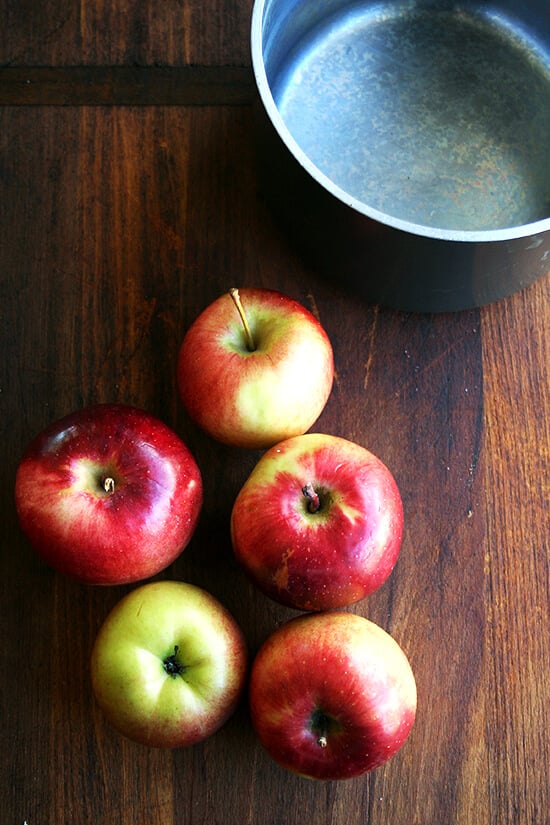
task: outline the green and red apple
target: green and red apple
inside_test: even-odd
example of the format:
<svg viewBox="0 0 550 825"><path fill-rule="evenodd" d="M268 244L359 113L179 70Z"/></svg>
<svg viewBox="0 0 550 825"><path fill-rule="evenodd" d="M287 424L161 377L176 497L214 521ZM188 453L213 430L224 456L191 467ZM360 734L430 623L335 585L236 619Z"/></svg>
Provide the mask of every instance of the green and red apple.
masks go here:
<svg viewBox="0 0 550 825"><path fill-rule="evenodd" d="M306 611L317 611L347 606L371 594L385 582L395 565L401 549L403 532L403 506L397 483L387 466L365 447L340 437L317 433L308 433L280 442L262 455L236 497L231 513L231 539L236 558L255 585L272 599L287 606Z"/></svg>
<svg viewBox="0 0 550 825"><path fill-rule="evenodd" d="M248 656L244 637L236 621L226 608L210 593L191 584L174 581L158 581L142 585L125 596L115 606L105 620L96 638L91 657L91 675L93 692L98 705L107 720L118 732L137 743L158 748L175 748L193 745L214 734L234 713L245 686Z"/></svg>
<svg viewBox="0 0 550 825"><path fill-rule="evenodd" d="M191 418L215 440L239 447L263 449L291 436L306 432L321 414L331 393L334 375L333 351L327 333L313 314L295 300L276 291L258 288L234 289L215 300L197 317L185 335L179 351L177 378L182 401Z"/></svg>

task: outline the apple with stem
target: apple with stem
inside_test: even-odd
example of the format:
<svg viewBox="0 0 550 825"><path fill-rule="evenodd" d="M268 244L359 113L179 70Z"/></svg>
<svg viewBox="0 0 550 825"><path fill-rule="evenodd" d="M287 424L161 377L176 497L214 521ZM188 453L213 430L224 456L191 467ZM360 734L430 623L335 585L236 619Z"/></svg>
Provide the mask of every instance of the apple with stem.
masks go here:
<svg viewBox="0 0 550 825"><path fill-rule="evenodd" d="M333 351L327 334L317 319L301 304L280 292L259 288L233 289L214 301L195 320L185 335L179 350L177 376L181 398L190 417L213 438L224 443L240 447L263 449L291 436L306 432L321 414L331 393L334 375Z"/></svg>
<svg viewBox="0 0 550 825"><path fill-rule="evenodd" d="M51 424L33 440L18 466L15 487L16 508L22 529L39 555L54 569L83 583L108 585L130 583L153 576L171 564L188 544L196 527L202 506L203 490L200 470L188 447L166 424L142 410L120 404L101 404L76 411Z"/></svg>
<svg viewBox="0 0 550 825"><path fill-rule="evenodd" d="M210 593L192 584L175 581L158 581L141 585L121 599L106 618L96 638L91 655L91 676L93 693L98 705L108 722L123 735L140 744L160 748L173 748L191 746L214 734L233 714L243 692L247 675L248 655L242 631L229 611Z"/></svg>
<svg viewBox="0 0 550 825"><path fill-rule="evenodd" d="M408 658L393 637L376 624L356 614L344 612L327 612L298 616L277 629L261 646L252 664L249 686L249 698L252 723L263 747L278 764L290 771L311 779L336 780L357 777L380 766L396 754L406 741L415 721L417 698L416 683Z"/></svg>
<svg viewBox="0 0 550 825"><path fill-rule="evenodd" d="M374 592L385 582L393 569L400 553L403 531L403 510L401 497L395 479L384 463L364 447L341 437L317 433L308 433L280 442L262 455L236 497L231 514L231 539L236 558L255 585L272 599L284 605L306 611L317 611L347 606Z"/></svg>

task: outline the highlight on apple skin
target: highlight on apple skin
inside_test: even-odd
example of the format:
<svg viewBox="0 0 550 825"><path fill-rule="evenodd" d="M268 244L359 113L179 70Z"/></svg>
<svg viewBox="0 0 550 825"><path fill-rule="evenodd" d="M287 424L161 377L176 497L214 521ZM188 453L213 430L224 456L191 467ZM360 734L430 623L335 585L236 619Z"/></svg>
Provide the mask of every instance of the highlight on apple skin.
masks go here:
<svg viewBox="0 0 550 825"><path fill-rule="evenodd" d="M248 652L242 632L232 615L212 594L192 584L176 581L155 581L140 586L123 597L109 613L96 637L90 664L92 688L95 699L106 720L121 734L139 744L159 748L188 747L210 737L224 725L235 711L244 690L248 666Z"/></svg>
<svg viewBox="0 0 550 825"><path fill-rule="evenodd" d="M260 288L233 289L217 298L197 317L185 334L178 355L177 380L182 402L192 420L214 439L226 444L245 448L264 449L288 437L306 432L320 416L330 395L334 376L333 350L327 333L313 314L297 301L277 291Z"/></svg>
<svg viewBox="0 0 550 825"><path fill-rule="evenodd" d="M188 447L166 424L142 410L119 404L102 404L78 410L51 424L32 441L18 467L15 486L15 503L21 527L36 551L50 566L62 574L87 584L107 585L131 583L153 576L169 566L189 543L199 519L203 497L202 477L198 466Z"/></svg>
<svg viewBox="0 0 550 825"><path fill-rule="evenodd" d="M386 465L366 448L341 437L318 433L307 433L277 444L262 455L236 497L231 513L231 536L234 553L243 570L263 593L283 605L306 611L317 611L348 606L373 593L385 582L395 566L401 549L403 533L403 505L396 482Z"/></svg>
<svg viewBox="0 0 550 825"><path fill-rule="evenodd" d="M284 768L301 776L319 780L338 780L356 777L383 765L403 747L414 725L417 701L416 681L407 656L392 636L370 620L349 612L327 612L298 616L273 632L260 648L252 664L249 688L249 702L252 722L261 744L274 761Z"/></svg>

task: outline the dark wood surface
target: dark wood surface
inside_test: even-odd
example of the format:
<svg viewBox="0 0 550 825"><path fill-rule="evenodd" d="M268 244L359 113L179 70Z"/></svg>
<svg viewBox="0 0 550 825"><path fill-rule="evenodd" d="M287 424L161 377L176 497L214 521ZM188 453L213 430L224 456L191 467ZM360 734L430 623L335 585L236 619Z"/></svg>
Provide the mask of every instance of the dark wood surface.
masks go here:
<svg viewBox="0 0 550 825"><path fill-rule="evenodd" d="M3 0L0 42L0 277L2 548L0 614L2 623L0 820L7 825L349 825L544 825L550 823L549 447L549 365L550 279L545 278L520 294L483 309L438 316L403 313L368 305L322 280L295 256L269 215L255 175L249 42L251 0L84 3ZM165 575L205 586L227 605L244 628L252 652L278 624L293 615L252 590L233 562L227 527L232 500L260 454L217 446L190 423L178 399L175 381L176 353L187 326L205 305L232 285L264 285L286 291L317 313L333 341L338 380L316 428L355 440L375 451L393 470L402 492L406 515L405 543L396 569L382 590L352 609L380 623L403 645L415 670L419 696L418 719L408 744L388 765L362 778L341 783L315 783L281 771L258 747L244 702L227 726L201 746L172 752L148 750L124 740L106 725L91 699L88 664L91 645L102 620L127 588L84 588L43 566L20 532L13 507L13 482L18 460L30 438L52 420L87 403L106 400L136 404L161 417L185 438L203 470L206 496L202 520L190 546Z"/></svg>

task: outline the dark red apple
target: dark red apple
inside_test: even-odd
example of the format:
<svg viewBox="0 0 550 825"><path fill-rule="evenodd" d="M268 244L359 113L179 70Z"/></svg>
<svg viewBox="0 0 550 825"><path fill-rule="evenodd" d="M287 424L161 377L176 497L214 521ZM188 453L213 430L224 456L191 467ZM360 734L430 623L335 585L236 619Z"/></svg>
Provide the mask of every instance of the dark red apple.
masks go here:
<svg viewBox="0 0 550 825"><path fill-rule="evenodd" d="M371 621L352 613L329 612L302 616L292 620L275 631L260 648L253 662L249 686L251 720L261 743L272 758L284 768L306 777L323 780L347 779L361 775L380 766L396 754L408 738L415 719L417 698L415 678L406 655L392 636Z"/></svg>
<svg viewBox="0 0 550 825"><path fill-rule="evenodd" d="M364 447L340 437L313 433L294 437L274 446L261 457L235 500L231 517L231 534L235 556L251 579L265 594L282 604L302 610L315 611L347 606L374 592L386 581L396 562L401 548L403 531L403 507L397 484L384 463Z"/></svg>
<svg viewBox="0 0 550 825"><path fill-rule="evenodd" d="M22 529L39 555L52 567L63 574L89 584L119 584L133 582L152 576L170 565L189 542L197 523L202 505L202 483L200 471L189 449L167 425L144 411L129 406L104 404L79 410L52 424L32 441L18 468L15 489L16 507Z"/></svg>

